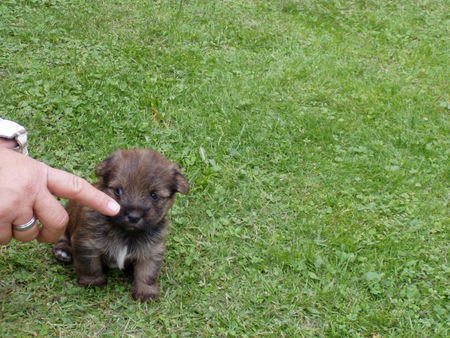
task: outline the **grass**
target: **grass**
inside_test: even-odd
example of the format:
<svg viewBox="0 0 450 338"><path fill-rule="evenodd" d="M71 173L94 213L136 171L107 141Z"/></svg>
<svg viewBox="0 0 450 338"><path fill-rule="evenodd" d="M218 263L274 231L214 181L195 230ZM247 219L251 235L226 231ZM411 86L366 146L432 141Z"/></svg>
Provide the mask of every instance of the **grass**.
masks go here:
<svg viewBox="0 0 450 338"><path fill-rule="evenodd" d="M94 181L94 166L116 148L152 147L179 163L193 187L188 196L179 198L171 214L171 233L161 279L162 300L141 305L130 298L130 283L118 272L112 272L106 289L82 289L75 285L74 271L52 259L49 245L15 242L0 249L0 336L360 336L445 337L448 333L448 146L449 78L447 2L441 0L395 1L355 0L206 1L157 1L3 0L0 6L0 116L20 122L30 130L30 153L36 158Z"/></svg>

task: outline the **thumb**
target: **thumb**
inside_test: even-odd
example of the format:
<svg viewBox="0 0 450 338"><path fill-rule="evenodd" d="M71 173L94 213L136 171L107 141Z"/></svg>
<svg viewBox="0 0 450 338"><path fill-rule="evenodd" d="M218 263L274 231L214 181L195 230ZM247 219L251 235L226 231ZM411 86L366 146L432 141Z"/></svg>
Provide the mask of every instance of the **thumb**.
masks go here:
<svg viewBox="0 0 450 338"><path fill-rule="evenodd" d="M42 224L42 227L37 238L38 242L55 242L61 236L64 231L69 219L67 212L61 205L49 192L45 191L38 195L34 206L34 213ZM51 212L47 211L51 210Z"/></svg>

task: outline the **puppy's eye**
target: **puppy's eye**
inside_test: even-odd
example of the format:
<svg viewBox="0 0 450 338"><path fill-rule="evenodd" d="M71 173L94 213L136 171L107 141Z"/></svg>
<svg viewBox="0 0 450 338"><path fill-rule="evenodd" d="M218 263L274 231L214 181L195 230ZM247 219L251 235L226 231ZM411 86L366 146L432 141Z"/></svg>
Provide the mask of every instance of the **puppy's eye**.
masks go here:
<svg viewBox="0 0 450 338"><path fill-rule="evenodd" d="M155 201L159 200L159 196L154 192L151 193L151 198Z"/></svg>
<svg viewBox="0 0 450 338"><path fill-rule="evenodd" d="M116 196L121 196L123 194L123 190L119 187L118 187L114 189L114 192Z"/></svg>

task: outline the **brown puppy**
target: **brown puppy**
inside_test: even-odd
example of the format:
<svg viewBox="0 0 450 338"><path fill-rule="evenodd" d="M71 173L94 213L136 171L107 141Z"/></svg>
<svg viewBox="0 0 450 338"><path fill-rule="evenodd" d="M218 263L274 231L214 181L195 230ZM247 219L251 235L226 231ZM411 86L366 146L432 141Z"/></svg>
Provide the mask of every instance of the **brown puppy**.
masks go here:
<svg viewBox="0 0 450 338"><path fill-rule="evenodd" d="M106 216L70 200L66 208L69 214L70 220L65 233L55 245L53 251L54 257L66 262L74 262L79 284L86 287L91 285L102 286L106 284L105 267L117 267L121 269L132 266L134 277L132 294L135 299L144 301L159 296L159 290L156 283L165 250L164 242L167 232L168 222L164 219L174 200L174 195L177 191L185 195L189 189L188 183L180 173L178 166L153 150L147 149L118 150L97 166L96 173L100 180L94 186L116 199L121 206L119 214L113 217Z"/></svg>

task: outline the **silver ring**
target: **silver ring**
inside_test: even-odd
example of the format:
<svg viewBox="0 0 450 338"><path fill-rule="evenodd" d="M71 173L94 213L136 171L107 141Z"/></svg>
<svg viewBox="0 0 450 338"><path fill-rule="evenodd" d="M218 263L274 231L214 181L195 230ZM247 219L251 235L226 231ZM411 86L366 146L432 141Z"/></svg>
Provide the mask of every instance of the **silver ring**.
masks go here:
<svg viewBox="0 0 450 338"><path fill-rule="evenodd" d="M32 217L32 219L26 223L21 225L14 225L14 229L15 231L19 231L21 232L26 231L31 228L32 228L34 224L36 221L35 217Z"/></svg>

